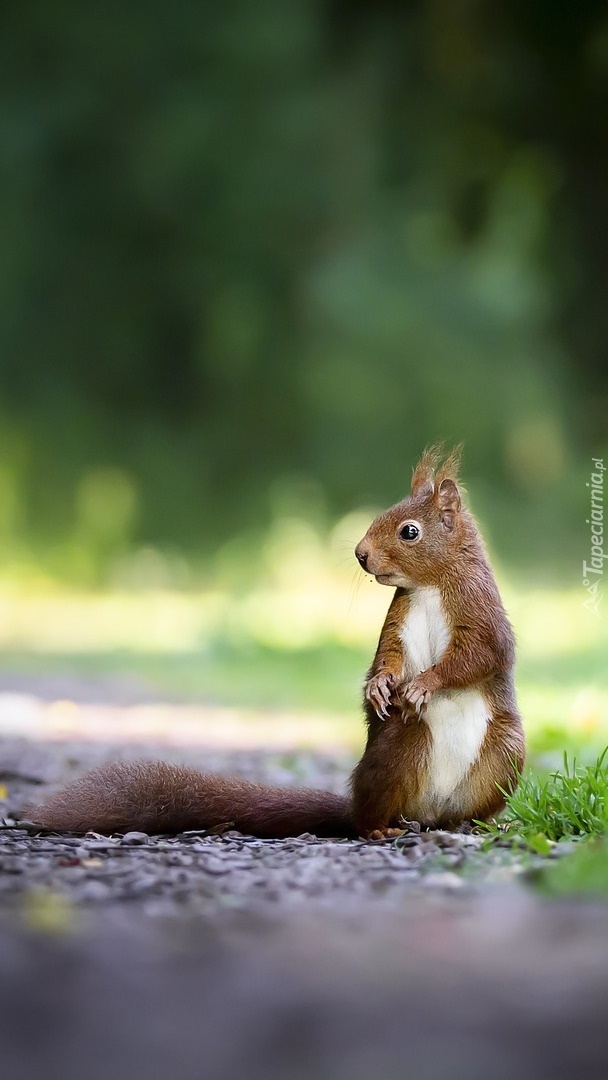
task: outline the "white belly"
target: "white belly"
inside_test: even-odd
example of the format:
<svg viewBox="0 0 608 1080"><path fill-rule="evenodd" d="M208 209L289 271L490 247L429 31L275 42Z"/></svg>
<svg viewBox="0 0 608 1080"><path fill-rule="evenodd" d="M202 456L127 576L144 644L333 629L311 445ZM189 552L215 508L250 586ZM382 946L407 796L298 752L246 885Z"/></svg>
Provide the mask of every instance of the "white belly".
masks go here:
<svg viewBox="0 0 608 1080"><path fill-rule="evenodd" d="M427 798L448 799L478 757L488 722L488 707L480 691L475 688L439 692L434 695L428 705L424 718L430 729L432 738L429 766ZM414 589L401 633L404 650L404 678L408 679L439 661L450 642L450 631L446 620L439 590L433 587Z"/></svg>
<svg viewBox="0 0 608 1080"><path fill-rule="evenodd" d="M429 763L429 780L428 796L441 798L448 798L464 778L472 765L477 760L488 722L488 707L481 693L475 689L443 691L434 696L427 707L425 719L432 733L432 745Z"/></svg>

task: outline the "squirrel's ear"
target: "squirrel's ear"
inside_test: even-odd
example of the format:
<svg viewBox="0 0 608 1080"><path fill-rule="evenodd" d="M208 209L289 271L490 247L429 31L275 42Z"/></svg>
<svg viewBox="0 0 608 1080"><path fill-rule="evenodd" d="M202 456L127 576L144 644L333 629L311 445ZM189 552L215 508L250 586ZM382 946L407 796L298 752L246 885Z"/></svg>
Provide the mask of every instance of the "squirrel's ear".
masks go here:
<svg viewBox="0 0 608 1080"><path fill-rule="evenodd" d="M435 472L441 457L441 446L430 446L425 449L419 461L413 470L411 486L411 495L429 495L433 493L434 489L434 478Z"/></svg>
<svg viewBox="0 0 608 1080"><path fill-rule="evenodd" d="M449 529L453 528L455 518L461 508L461 499L459 489L455 481L449 478L444 478L440 483L436 495L436 500L444 525Z"/></svg>
<svg viewBox="0 0 608 1080"><path fill-rule="evenodd" d="M431 477L426 479L420 479L416 484L412 483L411 495L424 496L432 495L434 492L434 483Z"/></svg>

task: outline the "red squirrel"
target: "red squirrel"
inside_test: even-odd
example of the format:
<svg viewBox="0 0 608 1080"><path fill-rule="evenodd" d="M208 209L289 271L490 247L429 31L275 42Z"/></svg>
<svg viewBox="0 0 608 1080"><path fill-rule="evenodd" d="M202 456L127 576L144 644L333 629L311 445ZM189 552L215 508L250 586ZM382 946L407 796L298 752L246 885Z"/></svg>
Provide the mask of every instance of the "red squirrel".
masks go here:
<svg viewBox="0 0 608 1080"><path fill-rule="evenodd" d="M504 807L503 791L513 789L524 761L526 744L513 690L514 640L476 522L462 502L457 476L458 451L443 459L438 448L429 448L414 469L410 495L376 517L354 554L365 571L395 590L365 685L364 704L368 730L366 750L351 777L351 796L304 789L281 789L160 762L118 762L104 766L76 780L28 812L33 822L54 831L115 833L136 829L152 834L211 828L230 821L239 831L265 838L281 838L309 832L322 836L381 838L399 835L405 822L417 821L426 828L446 828L492 817Z"/></svg>

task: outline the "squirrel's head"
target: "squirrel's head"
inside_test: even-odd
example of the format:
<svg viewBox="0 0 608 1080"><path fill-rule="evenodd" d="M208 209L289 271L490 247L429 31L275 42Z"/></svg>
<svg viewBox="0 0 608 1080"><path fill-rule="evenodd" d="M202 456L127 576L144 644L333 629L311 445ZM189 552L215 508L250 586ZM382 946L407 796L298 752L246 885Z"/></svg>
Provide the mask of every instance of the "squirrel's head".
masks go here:
<svg viewBox="0 0 608 1080"><path fill-rule="evenodd" d="M457 447L446 457L440 447L430 447L425 450L413 473L410 495L378 516L354 551L363 570L376 577L378 583L405 588L437 584L461 547L463 540L462 531L469 526L471 519L462 508L460 491L457 478L461 447Z"/></svg>

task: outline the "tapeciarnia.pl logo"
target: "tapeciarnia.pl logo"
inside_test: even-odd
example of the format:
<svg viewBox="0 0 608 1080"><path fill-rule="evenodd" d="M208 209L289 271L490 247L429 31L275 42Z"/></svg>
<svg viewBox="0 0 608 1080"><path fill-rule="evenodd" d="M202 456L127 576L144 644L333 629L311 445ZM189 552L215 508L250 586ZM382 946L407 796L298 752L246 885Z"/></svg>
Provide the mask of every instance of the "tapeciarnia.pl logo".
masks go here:
<svg viewBox="0 0 608 1080"><path fill-rule="evenodd" d="M583 560L583 585L589 595L582 605L593 612L597 617L602 618L599 608L603 594L601 586L603 582L604 561L608 556L603 550L604 532L603 520L604 516L604 474L606 467L602 458L592 458L593 468L590 480L586 485L590 490L590 518L585 521L590 527L591 553L589 562Z"/></svg>

